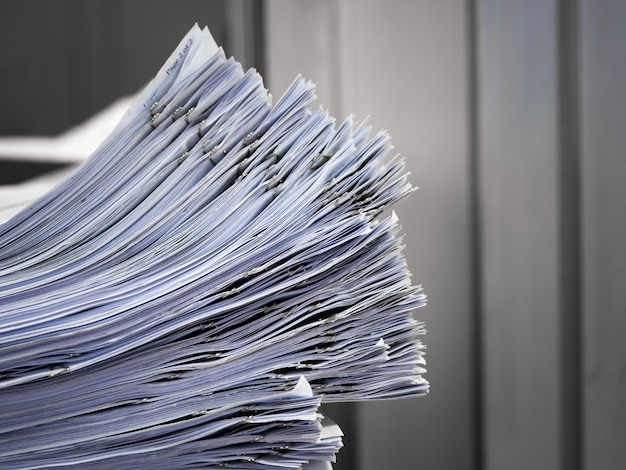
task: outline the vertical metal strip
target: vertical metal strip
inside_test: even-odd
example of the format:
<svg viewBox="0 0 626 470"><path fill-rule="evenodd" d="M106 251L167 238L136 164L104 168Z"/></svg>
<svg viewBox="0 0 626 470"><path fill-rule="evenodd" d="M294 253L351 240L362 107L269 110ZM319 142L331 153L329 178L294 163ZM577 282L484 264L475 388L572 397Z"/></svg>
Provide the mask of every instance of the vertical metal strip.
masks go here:
<svg viewBox="0 0 626 470"><path fill-rule="evenodd" d="M482 295L482 285L481 262L482 257L481 234L481 229L479 151L479 121L480 117L479 102L479 77L478 20L479 16L477 10L479 3L475 0L466 0L467 34L468 102L469 179L470 207L469 227L468 231L470 239L469 272L471 312L470 332L471 342L471 362L474 374L471 390L472 395L471 402L473 407L471 417L473 448L473 460L471 468L477 470L484 468L483 390L483 376L482 325L483 321L481 313Z"/></svg>
<svg viewBox="0 0 626 470"><path fill-rule="evenodd" d="M561 396L562 435L561 443L563 470L580 470L582 466L582 429L581 415L582 393L581 370L582 363L581 318L581 282L580 167L578 59L578 6L576 1L559 0L558 46L559 50L558 78L559 108L559 177L560 251L559 255L560 273L561 373Z"/></svg>

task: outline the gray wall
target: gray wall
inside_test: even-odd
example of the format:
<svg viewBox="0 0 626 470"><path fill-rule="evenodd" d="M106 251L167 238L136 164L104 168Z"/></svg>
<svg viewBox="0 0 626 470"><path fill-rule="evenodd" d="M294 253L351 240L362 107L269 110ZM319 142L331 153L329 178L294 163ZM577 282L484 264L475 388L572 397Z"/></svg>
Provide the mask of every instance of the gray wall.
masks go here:
<svg viewBox="0 0 626 470"><path fill-rule="evenodd" d="M626 1L491 0L395 1L355 0L267 0L265 5L266 77L271 90L282 91L298 72L318 83L319 99L340 118L352 113L390 131L396 147L407 159L414 183L423 188L397 209L406 233L407 256L416 283L424 283L430 304L415 315L427 323L429 397L414 400L343 406L326 411L351 429L337 469L483 469L609 470L626 468L626 307L626 220L624 206L626 199L626 92Z"/></svg>

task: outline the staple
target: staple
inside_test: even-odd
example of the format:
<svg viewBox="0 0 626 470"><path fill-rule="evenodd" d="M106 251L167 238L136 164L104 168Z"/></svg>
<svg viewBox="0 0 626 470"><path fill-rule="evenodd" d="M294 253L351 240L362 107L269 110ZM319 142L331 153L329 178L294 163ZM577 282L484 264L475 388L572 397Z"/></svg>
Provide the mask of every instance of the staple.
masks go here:
<svg viewBox="0 0 626 470"><path fill-rule="evenodd" d="M206 121L206 119L203 119L198 125L198 135L200 139L202 136L202 129Z"/></svg>
<svg viewBox="0 0 626 470"><path fill-rule="evenodd" d="M195 110L195 106L193 106L186 112L185 117L185 119L187 123L190 123L189 118L189 117L193 110Z"/></svg>
<svg viewBox="0 0 626 470"><path fill-rule="evenodd" d="M64 374L68 373L71 371L70 367L65 365L66 366L51 366L48 371L49 378L50 377L55 377Z"/></svg>
<svg viewBox="0 0 626 470"><path fill-rule="evenodd" d="M242 144L245 146L249 145L259 139L259 135L253 132L251 132L243 139ZM254 137L254 139L250 139L253 137Z"/></svg>
<svg viewBox="0 0 626 470"><path fill-rule="evenodd" d="M351 193L347 192L347 193L342 194L335 198L334 201L335 206L337 207L350 200L353 196Z"/></svg>
<svg viewBox="0 0 626 470"><path fill-rule="evenodd" d="M266 314L270 312L276 308L277 304L276 302L271 303L273 304L267 305L263 308L263 313Z"/></svg>
<svg viewBox="0 0 626 470"><path fill-rule="evenodd" d="M321 153L315 155L312 159L309 164L309 170L313 170L317 169L327 162L331 157L332 159L333 154Z"/></svg>
<svg viewBox="0 0 626 470"><path fill-rule="evenodd" d="M160 115L162 113L158 112L154 114L153 113L151 120L151 125L152 129L155 129L156 127L156 121Z"/></svg>
<svg viewBox="0 0 626 470"><path fill-rule="evenodd" d="M182 154L182 155L178 157L177 161L178 165L180 165L186 160L190 153L191 152L187 151Z"/></svg>

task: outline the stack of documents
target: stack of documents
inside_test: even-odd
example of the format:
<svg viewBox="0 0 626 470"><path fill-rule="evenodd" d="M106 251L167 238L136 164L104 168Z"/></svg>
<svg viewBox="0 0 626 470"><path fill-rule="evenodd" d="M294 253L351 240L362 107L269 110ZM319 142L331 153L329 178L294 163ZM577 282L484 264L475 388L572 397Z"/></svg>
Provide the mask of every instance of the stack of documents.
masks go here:
<svg viewBox="0 0 626 470"><path fill-rule="evenodd" d="M314 86L299 77L275 105L255 70L245 72L235 60L226 58L208 33L195 25L103 144L65 181L0 227L0 468L199 468L276 469L327 468L342 444L339 427L323 422L318 409L321 403L424 395L422 327L410 314L426 300L420 288L412 285L403 254L396 216L383 210L412 192L401 158L390 156L390 137L350 118L339 124L315 103Z"/></svg>

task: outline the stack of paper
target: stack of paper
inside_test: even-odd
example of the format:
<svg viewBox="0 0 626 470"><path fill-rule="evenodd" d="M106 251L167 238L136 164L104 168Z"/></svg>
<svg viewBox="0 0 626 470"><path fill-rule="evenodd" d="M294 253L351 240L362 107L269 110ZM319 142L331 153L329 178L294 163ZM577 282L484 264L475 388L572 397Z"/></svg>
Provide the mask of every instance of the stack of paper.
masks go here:
<svg viewBox="0 0 626 470"><path fill-rule="evenodd" d="M325 468L342 444L337 426L324 427L318 409L321 402L395 398L426 393L420 336L424 328L410 316L425 301L420 288L412 285L403 255L396 216L383 217L383 210L412 191L401 158L387 158L392 145L385 133L370 134L369 126L348 119L338 126L323 108L314 108L314 87L299 77L275 106L256 71L245 72L216 46L207 30L192 29L119 124L88 161L59 186L0 226L0 468L6 469L72 466L79 468L235 468L244 469Z"/></svg>

